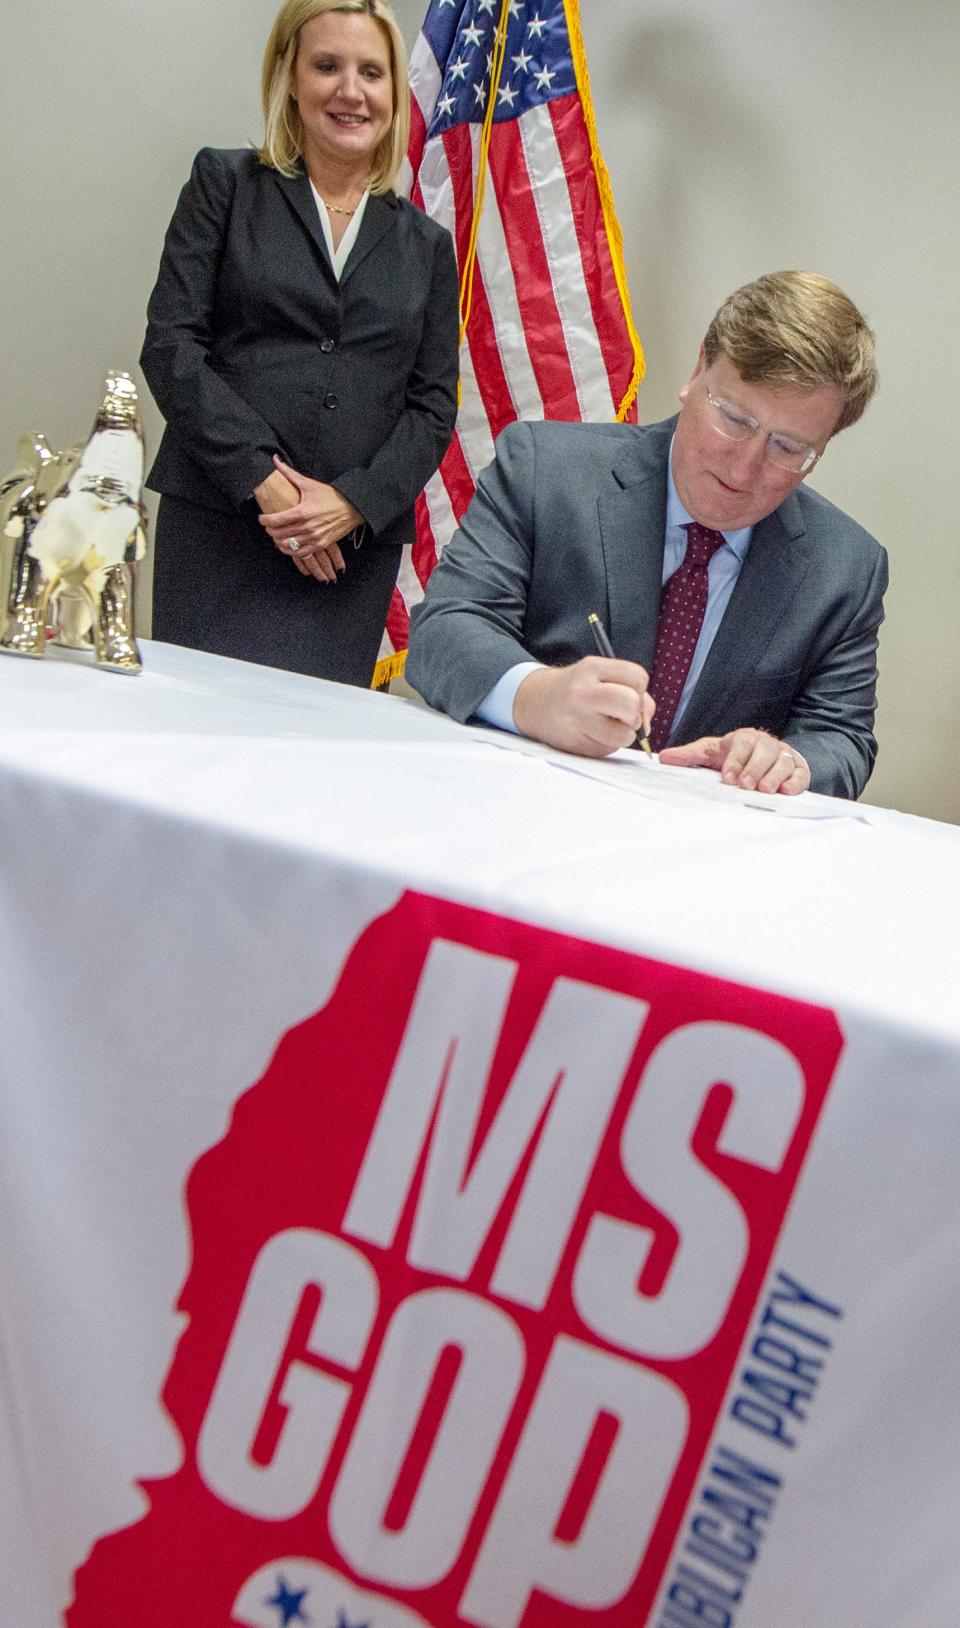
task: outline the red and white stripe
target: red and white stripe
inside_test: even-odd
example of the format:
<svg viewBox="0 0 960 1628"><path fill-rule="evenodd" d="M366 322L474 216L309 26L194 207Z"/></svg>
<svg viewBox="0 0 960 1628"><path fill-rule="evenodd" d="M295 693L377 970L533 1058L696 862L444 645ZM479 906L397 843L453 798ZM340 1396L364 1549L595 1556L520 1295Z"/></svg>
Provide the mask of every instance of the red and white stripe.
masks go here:
<svg viewBox="0 0 960 1628"><path fill-rule="evenodd" d="M633 333L616 277L582 103L574 93L493 125L485 195L480 220L469 324L461 355L461 403L452 446L417 504L417 543L405 554L380 657L405 650L411 609L421 599L432 569L468 505L480 471L492 460L495 438L506 424L519 418L613 422L630 386L635 364ZM481 132L479 124L459 124L427 141L425 135L441 85L441 72L429 44L421 35L411 55L412 123L410 146L401 181L413 201L452 232L461 269L465 262L473 218Z"/></svg>

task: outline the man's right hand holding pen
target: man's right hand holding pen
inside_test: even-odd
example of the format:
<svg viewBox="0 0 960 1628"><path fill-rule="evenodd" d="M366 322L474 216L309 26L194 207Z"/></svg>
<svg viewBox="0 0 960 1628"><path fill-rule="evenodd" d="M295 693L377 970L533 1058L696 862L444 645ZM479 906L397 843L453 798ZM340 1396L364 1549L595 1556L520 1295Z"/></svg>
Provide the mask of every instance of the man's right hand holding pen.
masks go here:
<svg viewBox="0 0 960 1628"><path fill-rule="evenodd" d="M589 656L565 668L542 667L526 675L517 691L513 706L514 723L523 734L559 749L594 757L604 757L619 748L633 745L638 734L647 735L656 706L648 691L649 676L643 667L631 661L601 656Z"/></svg>
<svg viewBox="0 0 960 1628"><path fill-rule="evenodd" d="M605 628L597 612L591 612L587 619L592 636L599 655L612 659L617 659ZM649 735L649 725L647 721L636 735L635 742L649 758L653 756Z"/></svg>

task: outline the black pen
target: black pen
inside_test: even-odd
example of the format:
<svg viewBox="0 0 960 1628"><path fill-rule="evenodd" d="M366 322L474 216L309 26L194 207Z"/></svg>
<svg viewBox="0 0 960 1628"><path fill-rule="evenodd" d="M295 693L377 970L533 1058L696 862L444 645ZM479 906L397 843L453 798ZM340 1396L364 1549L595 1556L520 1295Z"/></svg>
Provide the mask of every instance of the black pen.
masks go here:
<svg viewBox="0 0 960 1628"><path fill-rule="evenodd" d="M606 631L597 613L591 612L587 618L598 653L605 658L616 659ZM647 729L644 725L636 737L637 743L649 757L653 756Z"/></svg>

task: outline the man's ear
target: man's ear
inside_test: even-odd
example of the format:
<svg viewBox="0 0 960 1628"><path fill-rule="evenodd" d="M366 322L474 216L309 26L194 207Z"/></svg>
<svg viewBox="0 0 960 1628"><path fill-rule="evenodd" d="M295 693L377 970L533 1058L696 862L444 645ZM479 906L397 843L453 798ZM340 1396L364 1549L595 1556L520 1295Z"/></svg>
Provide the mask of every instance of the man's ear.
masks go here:
<svg viewBox="0 0 960 1628"><path fill-rule="evenodd" d="M703 345L701 342L695 367L688 380L679 393L679 399L681 403L685 402L690 391L695 382L705 370L707 364Z"/></svg>

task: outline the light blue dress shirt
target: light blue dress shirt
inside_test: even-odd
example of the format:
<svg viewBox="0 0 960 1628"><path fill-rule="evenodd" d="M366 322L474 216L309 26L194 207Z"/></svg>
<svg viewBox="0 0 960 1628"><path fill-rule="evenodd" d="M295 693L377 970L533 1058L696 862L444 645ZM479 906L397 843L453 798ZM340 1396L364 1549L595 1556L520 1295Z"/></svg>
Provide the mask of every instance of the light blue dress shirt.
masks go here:
<svg viewBox="0 0 960 1628"><path fill-rule="evenodd" d="M675 714L671 736L679 723L710 649L750 546L752 526L724 533L725 543L713 555L708 567L708 600L703 623L684 688ZM515 664L506 672L487 694L477 709L477 716L484 722L514 733L519 733L513 719L513 705L517 690L525 677L543 664L533 661ZM688 541L684 527L693 520L679 499L672 475L672 442L667 474L668 491L662 585L682 564Z"/></svg>

